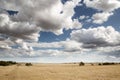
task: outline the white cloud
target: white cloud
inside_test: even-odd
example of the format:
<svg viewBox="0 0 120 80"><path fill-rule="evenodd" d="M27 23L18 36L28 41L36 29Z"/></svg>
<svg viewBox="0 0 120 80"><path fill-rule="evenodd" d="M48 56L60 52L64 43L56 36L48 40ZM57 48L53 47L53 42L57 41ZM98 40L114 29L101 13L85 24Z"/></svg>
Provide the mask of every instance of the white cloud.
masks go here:
<svg viewBox="0 0 120 80"><path fill-rule="evenodd" d="M71 34L71 39L74 40L75 40L83 44L82 47L85 48L94 48L101 47L114 46L118 46L120 43L120 38L119 40L120 36L120 33L117 31L111 26L106 27L106 28L102 26L101 27L95 28L83 29L75 31L74 30Z"/></svg>
<svg viewBox="0 0 120 80"><path fill-rule="evenodd" d="M11 9L19 11L19 13L18 14L14 16L10 16L10 17L13 21L24 22L29 22L30 24L34 24L36 26L41 28L41 30L54 32L54 33L58 35L58 34L62 34L62 29L64 28L68 29L71 28L75 28L80 25L74 25L74 24L79 22L76 22L76 19L75 22L71 19L75 12L74 11L74 7L78 4L79 0L69 1L67 1L64 5L59 1L61 0L54 0L56 1L49 0L51 1L43 0L45 1L41 0L35 0L37 1L31 0L26 1L22 0L10 0L9 2L5 0L4 1L0 1L1 2L0 4L2 8L7 9ZM59 13L62 11L64 13Z"/></svg>
<svg viewBox="0 0 120 80"><path fill-rule="evenodd" d="M97 28L82 29L78 30L74 30L71 34L71 38L66 40L66 41L55 42L49 43L26 43L24 42L20 39L16 40L15 43L21 45L19 46L22 46L17 49L12 49L14 50L9 52L11 53L7 53L8 49L7 48L6 54L1 54L1 56L6 55L4 56L15 57L13 56L22 57L36 57L59 56L67 56L77 54L85 53L93 51L93 52L100 53L107 53L113 51L119 50L120 38L120 33L117 31L111 26L109 26L105 28L104 26L101 26Z"/></svg>
<svg viewBox="0 0 120 80"><path fill-rule="evenodd" d="M120 50L120 46L110 46L106 47L101 47L96 49L96 51L104 53L110 53L115 51L119 51Z"/></svg>
<svg viewBox="0 0 120 80"><path fill-rule="evenodd" d="M99 11L103 11L100 13L96 13L92 16L93 22L93 23L100 24L101 24L107 21L110 16L114 14L114 11L120 8L120 1L118 0L84 0L84 2L86 5L86 6L91 8L96 9Z"/></svg>
<svg viewBox="0 0 120 80"><path fill-rule="evenodd" d="M97 28L81 29L82 25L77 19L72 20L71 18L75 13L74 8L79 5L80 0L67 1L64 5L59 1L61 0L35 0L37 1L31 0L8 0L10 1L4 0L0 0L0 8L4 8L0 10L0 57L30 57L51 56L58 56L76 54L80 54L80 53L89 51L95 49L93 50L101 51L104 49L111 50L111 47L114 47L114 49L119 51L118 47L120 44L120 33L117 31L111 26L106 27L106 28L102 26ZM108 20L108 19L112 14L113 16L113 11L119 8L120 6L120 2L117 0L94 0L92 1L88 0L84 0L85 4L89 7L103 11L102 13L97 13L92 16L93 22L96 23L102 23ZM50 31L58 35L63 33L63 29L79 29L81 30L76 30L71 33L71 39L69 40L57 42L47 43L33 43L30 41L38 41L39 33L41 31ZM6 13L4 9L11 10L19 11L17 15L11 16ZM86 16L81 16L80 19L88 19L88 17ZM90 19L89 18L88 22L92 20ZM40 51L39 47L40 48L42 49ZM105 51L103 51L103 52L107 52Z"/></svg>
<svg viewBox="0 0 120 80"><path fill-rule="evenodd" d="M32 43L27 45L30 45L34 47L36 46L40 48L46 48L46 50L40 50L36 51L37 54L35 55L42 56L59 56L59 57L64 55L65 56L70 56L76 54L74 55L80 54L82 58L82 60L86 60L86 57L89 57L90 56L92 61L101 61L101 58L103 61L103 59L107 61L106 56L110 56L115 57L115 59L114 61L118 59L119 58L116 58L117 55L119 55L118 52L120 49L119 50L120 44L120 33L117 31L111 26L103 27L105 26L101 26L97 28L82 29L78 30L74 30L71 34L71 39L69 39L65 41L56 42L48 43L44 43L34 44ZM99 58L95 58L95 60L92 59L93 55L94 55ZM115 54L111 54L111 52L115 52ZM86 56L84 55L85 53L86 55ZM57 48L59 49L54 49ZM85 58L83 58L84 56ZM63 49L60 49L61 48ZM42 54L39 54L40 53ZM92 54L93 53L95 54ZM111 61L111 58L110 59Z"/></svg>
<svg viewBox="0 0 120 80"><path fill-rule="evenodd" d="M12 44L12 46L17 46L18 49L13 50L13 52L16 51L19 53L19 50L23 50L23 52L25 52L29 51L33 52L32 46L31 48L27 43L28 42L38 41L39 36L40 36L39 32L42 31L50 31L58 35L63 33L63 29L70 29L77 28L77 29L82 27L82 24L77 20L76 19L72 20L72 16L73 16L75 12L74 9L78 4L79 0L69 1L68 1L63 5L60 0L39 0L33 1L35 0L8 0L10 1L4 0L0 0L0 41L4 42L5 40L9 40ZM8 10L18 11L18 14L12 15L10 15L5 11ZM6 48L11 46L11 45L5 42L6 44L2 45L2 49L3 47Z"/></svg>
<svg viewBox="0 0 120 80"><path fill-rule="evenodd" d="M102 11L106 12L110 12L115 10L119 8L120 8L120 1L118 0L84 0L84 4L85 3L87 7L89 7Z"/></svg>
<svg viewBox="0 0 120 80"><path fill-rule="evenodd" d="M20 47L16 49L16 48L11 50L7 49L1 50L3 48L0 48L0 50L2 53L6 53L4 54L0 54L0 57L43 57L58 56L68 56L72 54L80 54L81 52L80 44L79 43L75 41L68 40L66 41L57 42L47 43L25 43L19 44L22 46ZM32 47L29 47L30 46Z"/></svg>
<svg viewBox="0 0 120 80"><path fill-rule="evenodd" d="M75 50L80 50L81 48L80 49L81 44L79 42L71 40L67 40L65 41L56 42L48 43L27 43L28 47L29 46L40 48L52 49L53 50L55 48L60 49L64 51L64 50L68 51L66 50L72 50L70 51L77 49Z"/></svg>
<svg viewBox="0 0 120 80"><path fill-rule="evenodd" d="M7 45L0 45L0 49L13 49Z"/></svg>
<svg viewBox="0 0 120 80"><path fill-rule="evenodd" d="M79 17L80 20L85 19L85 15L83 15Z"/></svg>
<svg viewBox="0 0 120 80"><path fill-rule="evenodd" d="M64 47L64 51L67 52L74 53L78 51L80 51L78 52L82 51L81 47L81 43L78 42L73 40L67 40L62 43L62 44Z"/></svg>
<svg viewBox="0 0 120 80"><path fill-rule="evenodd" d="M92 16L93 22L94 23L101 24L107 21L110 16L114 14L112 13L105 12L101 13L97 13Z"/></svg>

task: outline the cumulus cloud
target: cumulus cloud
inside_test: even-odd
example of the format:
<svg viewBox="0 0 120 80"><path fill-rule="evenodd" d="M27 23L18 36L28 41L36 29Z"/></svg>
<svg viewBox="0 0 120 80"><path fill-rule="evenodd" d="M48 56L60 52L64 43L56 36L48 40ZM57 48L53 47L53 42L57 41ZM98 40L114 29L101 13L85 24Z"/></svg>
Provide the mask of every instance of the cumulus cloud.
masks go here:
<svg viewBox="0 0 120 80"><path fill-rule="evenodd" d="M93 22L94 23L101 24L107 21L110 16L114 14L112 13L102 12L104 13L97 13L92 16Z"/></svg>
<svg viewBox="0 0 120 80"><path fill-rule="evenodd" d="M41 0L42 1L38 0L34 1L35 0L30 0L26 1L22 0L10 0L9 2L6 0L1 0L0 3L0 7L2 7L4 9L9 10L13 10L18 11L18 14L13 16L9 16L11 20L11 21L16 22L18 22L20 26L30 26L25 24L28 23L29 23L29 24L34 26L34 28L38 28L36 27L42 28L38 31L42 30L45 31L50 31L55 33L56 34L60 34L64 33L62 31L63 28L69 29L70 28L78 28L78 25L80 29L81 25L77 20L73 20L71 19L75 12L74 11L74 6L75 8L79 1L80 0L68 1L63 5L60 1L61 0L54 0L56 1L49 0L51 1L43 0L45 1Z"/></svg>
<svg viewBox="0 0 120 80"><path fill-rule="evenodd" d="M2 0L0 5L4 8L10 10L8 9L13 9L19 11L18 15L10 17L14 21L26 22L30 22L30 24L35 24L36 26L41 28L42 30L49 31L53 32L57 34L61 34L62 33L62 29L64 28L68 29L71 28L75 28L79 25L76 25L76 19L75 22L71 19L75 12L74 11L74 7L78 4L79 0L69 1L67 1L64 5L59 1L61 0L54 0L56 1L49 0L51 1L43 0L45 1L41 0L42 1L38 0L34 1L35 0L30 0L26 1L22 0L10 0L9 2L5 0L4 1ZM62 11L63 13L60 12ZM32 9L32 13L31 11Z"/></svg>
<svg viewBox="0 0 120 80"><path fill-rule="evenodd" d="M79 52L79 54L82 50L81 47L81 43L77 42L78 41L70 40L69 39L63 42L64 50L65 52L76 53L74 52Z"/></svg>
<svg viewBox="0 0 120 80"><path fill-rule="evenodd" d="M69 52L72 51L80 51L81 49L80 45L81 47L81 43L77 42L78 41L71 40L67 39L69 40L57 42L47 43L28 43L27 45L37 48L41 48L44 49L42 48L47 49L57 50L55 49L65 51L67 52L68 50Z"/></svg>
<svg viewBox="0 0 120 80"><path fill-rule="evenodd" d="M117 31L111 26L106 27L106 28L102 26L101 27L95 28L83 29L75 31L74 30L71 34L71 39L74 40L75 40L83 44L82 47L85 48L95 48L100 47L115 46L119 46L120 44L120 38L119 40L120 36L120 33Z"/></svg>
<svg viewBox="0 0 120 80"><path fill-rule="evenodd" d="M35 49L34 55L37 56L60 56L65 55L63 56L67 55L68 56L72 54L80 54L82 51L81 47L81 43L80 43L76 41L71 40L67 39L69 40L57 42L45 43L27 43L28 46L32 46L33 48L34 49Z"/></svg>
<svg viewBox="0 0 120 80"><path fill-rule="evenodd" d="M21 49L11 49L13 50L9 49L0 49L1 54L0 55L1 58L16 58L14 57L27 58L34 57L34 53L30 51L28 51Z"/></svg>
<svg viewBox="0 0 120 80"><path fill-rule="evenodd" d="M8 47L6 46L0 46L0 51L5 54L0 54L0 57L4 57L2 56L7 57L43 57L58 56L64 56L62 55L66 56L64 55L68 56L72 54L80 54L82 51L81 47L81 43L77 42L78 41L69 40L57 42L45 43L34 43L36 42L32 43L26 43L20 40L17 40L16 43L19 44L18 48L8 49L4 47ZM5 48L4 50L2 49Z"/></svg>
<svg viewBox="0 0 120 80"><path fill-rule="evenodd" d="M39 28L35 27L35 25L30 24L26 22L23 23L19 22L15 22L11 21L8 15L6 14L0 14L0 33L6 35L8 35L15 38L15 37L18 38L25 39L29 39L37 41L38 39L37 38L39 37L39 33L38 35L39 31Z"/></svg>
<svg viewBox="0 0 120 80"><path fill-rule="evenodd" d="M80 45L81 51L81 53L85 53L83 55L81 54L79 54L83 56L81 57L84 57L83 60L85 59L85 60L89 58L89 62L90 60L97 61L118 61L120 60L119 56L120 58L120 53L119 55L120 49L120 32L116 31L112 26L106 26L108 27L102 26L100 26L96 28L92 28L84 29L76 30L72 31L70 40L74 40L78 42L78 43L82 45ZM94 58L95 60L92 59ZM91 60L90 58L91 56Z"/></svg>
<svg viewBox="0 0 120 80"><path fill-rule="evenodd" d="M114 14L112 13L108 13L104 12L102 13L97 13L92 16L93 22L94 23L101 24L107 21L110 16Z"/></svg>
<svg viewBox="0 0 120 80"><path fill-rule="evenodd" d="M35 0L27 0L29 1L21 0L9 0L11 1L4 0L0 0L0 41L4 42L6 44L2 44L1 48L11 48L15 49L13 51L19 52L19 50L27 51L25 53L28 51L31 52L33 52L33 48L31 46L27 45L27 43L35 41L37 42L40 36L39 32L42 31L49 31L54 33L57 35L61 34L63 33L63 29L77 29L82 27L82 25L77 19L73 19L72 21L72 17L74 14L75 13L74 8L78 5L79 1L80 0L68 1L63 5L60 0L39 0L33 1ZM9 15L7 12L7 10L18 11L18 13L14 15ZM12 45L9 44L4 41L6 40L10 40L8 41L12 43ZM13 48L14 47L16 48Z"/></svg>
<svg viewBox="0 0 120 80"><path fill-rule="evenodd" d="M100 11L109 12L113 11L119 8L120 8L120 1L118 0L84 0L84 2L88 8L89 7L96 9Z"/></svg>
<svg viewBox="0 0 120 80"><path fill-rule="evenodd" d="M92 19L93 19L93 23L100 24L101 24L107 21L110 16L114 14L112 13L119 8L120 8L120 1L118 0L84 0L84 2L88 8L89 7L95 9L99 11L103 11L98 13L93 14Z"/></svg>
<svg viewBox="0 0 120 80"><path fill-rule="evenodd" d="M118 51L116 53L117 56L119 52L120 40L120 33L117 31L111 26L106 27L102 26L98 27L99 28L79 29L82 27L82 23L79 22L78 19L73 19L72 21L72 17L75 13L74 8L77 6L82 5L78 3L82 0L69 0L63 4L58 0L29 0L0 0L0 57L4 58L5 57L38 57L43 56L47 57L52 56L60 56L65 55L78 54L86 52L91 52L89 51L95 50L99 52L103 52L105 53ZM89 0L84 0L84 4L85 3L87 7L91 7L92 8L102 12L97 13L92 16L91 20L89 16L80 16L80 20L84 19L88 22L91 22L92 18L93 19L93 23L102 24L102 23L107 21L110 16L115 12L112 12L120 7L119 5L120 3L118 0ZM37 43L38 39L40 36L39 32L42 31L49 31L54 33L58 35L63 33L63 29L70 29L74 30L72 31L70 39L64 41L48 43ZM6 10L13 10L18 11L18 13L14 15L9 15ZM112 53L111 56L113 56Z"/></svg>
<svg viewBox="0 0 120 80"><path fill-rule="evenodd" d="M71 38L66 40L66 41L55 42L49 43L26 43L24 42L20 39L16 40L15 42L20 45L19 49L13 49L13 51L11 51L8 48L5 55L8 57L8 56L11 57L17 56L22 57L40 57L40 56L44 57L47 56L45 57L54 56L66 56L64 55L68 56L72 54L78 54L82 53L91 52L93 49L93 52L102 53L106 53L106 55L109 55L108 53L115 52L115 51L119 51L120 41L120 33L117 31L111 26L106 27L102 26L101 26L97 28L82 29L78 30L73 30L71 34ZM10 51L10 53L12 53L11 56L7 51ZM13 44L9 42L5 42L11 44L11 45ZM113 56L111 53L110 55ZM1 56L3 56L2 53ZM13 52L14 52L13 54L12 52Z"/></svg>

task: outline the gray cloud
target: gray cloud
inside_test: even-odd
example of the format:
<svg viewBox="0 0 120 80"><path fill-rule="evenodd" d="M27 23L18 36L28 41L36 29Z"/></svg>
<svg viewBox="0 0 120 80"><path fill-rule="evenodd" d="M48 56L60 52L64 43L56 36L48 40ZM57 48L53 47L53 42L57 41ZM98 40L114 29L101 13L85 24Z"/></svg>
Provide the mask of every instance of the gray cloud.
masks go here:
<svg viewBox="0 0 120 80"><path fill-rule="evenodd" d="M78 22L78 20L77 19L73 20L71 19L75 12L74 11L74 6L75 8L77 4L78 5L79 0L69 1L68 1L63 5L60 0L39 0L18 0L8 0L10 1L4 0L0 0L0 42L1 46L0 47L2 52L3 47L5 49L3 50L6 54L5 55L14 56L19 56L23 55L24 56L28 56L27 52L28 53L33 53L34 51L31 45L30 47L27 43L35 41L37 42L40 36L39 32L42 31L50 31L58 35L63 33L63 29L67 29L80 28L82 27L82 24ZM10 15L5 11L8 10L18 11L18 13L14 15ZM59 13L62 11L64 13ZM9 41L9 43L7 42L5 41ZM1 44L2 42L5 44ZM4 55L5 54L3 54L0 56ZM9 49L11 48L11 51ZM9 51L11 52L9 53L8 53ZM17 53L19 54L16 54Z"/></svg>
<svg viewBox="0 0 120 80"><path fill-rule="evenodd" d="M18 14L14 16L10 16L11 20L17 22L15 21L20 22L29 22L31 24L37 25L36 26L41 28L42 30L49 31L53 32L57 34L61 34L62 33L62 29L64 28L68 29L70 28L74 28L78 26L80 27L82 26L78 24L80 23L76 23L79 25L75 25L77 24L73 22L75 21L71 21L73 20L71 19L74 14L74 8L78 3L79 1L78 0L72 1L65 2L67 3L63 5L60 1L61 0L53 0L55 1L51 0L50 1L44 0L45 1L41 0L35 0L37 1L31 0L26 1L24 0L10 0L9 2L6 0L1 0L0 2L1 2L0 4L2 8L6 9L11 10L11 9L19 11L19 13ZM62 14L59 12L63 11L63 13Z"/></svg>
<svg viewBox="0 0 120 80"><path fill-rule="evenodd" d="M114 58L119 58L120 60L120 50L116 51L114 51L107 54L108 55Z"/></svg>
<svg viewBox="0 0 120 80"><path fill-rule="evenodd" d="M25 22L23 23L19 22L15 22L11 21L9 17L7 16L9 15L4 14L0 14L0 33L4 35L8 35L14 37L24 39L29 39L37 41L37 39L39 35L38 36L39 30L40 29L34 26L35 25L30 25L30 24Z"/></svg>
<svg viewBox="0 0 120 80"><path fill-rule="evenodd" d="M110 26L106 27L106 28L102 26L102 27L95 28L83 29L75 31L74 30L71 34L71 39L74 40L75 40L83 44L82 47L85 48L95 48L100 47L115 46L119 46L120 44L120 33L116 31L115 30L112 26Z"/></svg>
<svg viewBox="0 0 120 80"><path fill-rule="evenodd" d="M117 51L115 55L111 53L110 55L115 57L118 55L119 57L119 51L117 46L120 46L120 33L117 31L111 26L106 27L102 26L97 28L81 29L80 29L83 25L77 21L79 20L72 20L71 18L74 14L74 7L78 4L79 0L75 0L66 2L63 6L59 0L31 0L8 0L10 1L4 0L0 0L0 8L2 8L2 10L0 10L0 57L29 57L58 56L66 55L68 56L72 54L79 54L83 52L89 53L90 50L95 50L99 52L104 52L104 53ZM112 15L111 12L113 13L114 10L119 8L119 4L118 0L114 0L113 3L108 3L108 1L113 1L111 0L106 1L100 0L96 0L91 1L87 0L84 0L86 5L89 7L108 13L106 18L106 13L104 19L101 19L102 14L104 14L104 13L93 14L93 20L97 23L102 23L108 20L108 17ZM71 39L69 40L59 42L47 43L29 43L29 41L38 41L38 37L40 36L39 32L42 31L50 31L58 35L63 33L63 28L68 29L79 29L81 30L76 30L71 33ZM19 11L18 15L11 16L6 13L4 9L11 10ZM35 48L34 47L42 48L46 48L46 50L34 50ZM55 49L53 48L60 48L60 50ZM111 50L114 47L115 50L111 51ZM113 47L111 48L105 49L108 47ZM59 13L62 11L64 13ZM96 15L100 15L100 17L98 16ZM102 50L106 49L106 51ZM97 3L99 2L100 4Z"/></svg>

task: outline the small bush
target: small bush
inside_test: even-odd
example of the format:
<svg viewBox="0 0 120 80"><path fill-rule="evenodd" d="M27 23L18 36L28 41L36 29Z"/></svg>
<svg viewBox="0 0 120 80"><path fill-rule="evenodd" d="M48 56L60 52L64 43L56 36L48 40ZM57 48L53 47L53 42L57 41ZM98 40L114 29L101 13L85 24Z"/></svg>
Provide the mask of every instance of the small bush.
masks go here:
<svg viewBox="0 0 120 80"><path fill-rule="evenodd" d="M94 66L93 62L92 64L91 62L91 66Z"/></svg>
<svg viewBox="0 0 120 80"><path fill-rule="evenodd" d="M102 63L98 63L98 65L102 65Z"/></svg>
<svg viewBox="0 0 120 80"><path fill-rule="evenodd" d="M79 66L84 66L86 64L82 62L81 63L80 61Z"/></svg>
<svg viewBox="0 0 120 80"><path fill-rule="evenodd" d="M27 63L24 65L28 66L32 66L32 64L31 63Z"/></svg>

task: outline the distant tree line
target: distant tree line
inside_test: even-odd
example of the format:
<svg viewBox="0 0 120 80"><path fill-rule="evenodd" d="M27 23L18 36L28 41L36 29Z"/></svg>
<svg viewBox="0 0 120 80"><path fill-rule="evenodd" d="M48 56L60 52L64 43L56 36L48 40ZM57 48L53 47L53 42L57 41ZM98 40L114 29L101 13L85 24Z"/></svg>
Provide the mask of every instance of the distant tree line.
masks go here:
<svg viewBox="0 0 120 80"><path fill-rule="evenodd" d="M16 63L18 67L19 66L23 63L19 63L12 61L0 61L0 66L5 66L16 65ZM25 63L25 66L32 66L32 63Z"/></svg>
<svg viewBox="0 0 120 80"><path fill-rule="evenodd" d="M0 66L6 66L18 64L16 62L12 61L0 61Z"/></svg>
<svg viewBox="0 0 120 80"><path fill-rule="evenodd" d="M113 65L120 64L120 63L109 62L105 62L103 63L98 63L98 65Z"/></svg>
<svg viewBox="0 0 120 80"><path fill-rule="evenodd" d="M101 66L99 65L115 65L120 64L120 63L110 62L104 62L102 63L96 63L98 64L94 63L91 63L91 66L97 65ZM79 62L79 66L84 66L86 64L83 62ZM74 64L76 64L75 62Z"/></svg>

